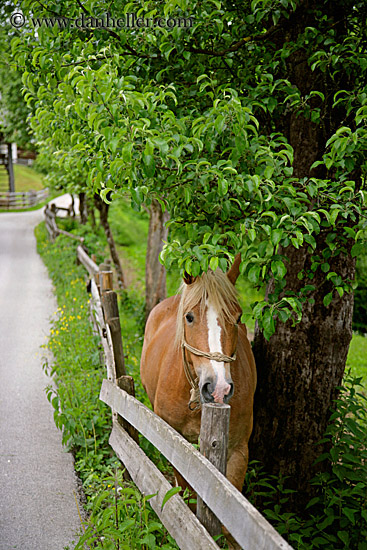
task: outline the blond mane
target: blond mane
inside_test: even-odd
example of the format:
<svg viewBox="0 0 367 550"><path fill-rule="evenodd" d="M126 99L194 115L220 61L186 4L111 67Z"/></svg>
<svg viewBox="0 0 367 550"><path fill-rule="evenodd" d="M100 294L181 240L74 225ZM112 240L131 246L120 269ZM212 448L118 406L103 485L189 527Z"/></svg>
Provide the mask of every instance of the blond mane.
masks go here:
<svg viewBox="0 0 367 550"><path fill-rule="evenodd" d="M218 321L224 326L225 321L235 324L237 320L231 311L234 305L238 305L237 291L234 286L225 273L218 269L214 272L209 270L196 279L192 284L188 285L183 281L178 292L182 294L178 308L175 343L178 347L182 344L184 332L184 318L187 313L200 303L201 316L209 303L214 307L218 314Z"/></svg>

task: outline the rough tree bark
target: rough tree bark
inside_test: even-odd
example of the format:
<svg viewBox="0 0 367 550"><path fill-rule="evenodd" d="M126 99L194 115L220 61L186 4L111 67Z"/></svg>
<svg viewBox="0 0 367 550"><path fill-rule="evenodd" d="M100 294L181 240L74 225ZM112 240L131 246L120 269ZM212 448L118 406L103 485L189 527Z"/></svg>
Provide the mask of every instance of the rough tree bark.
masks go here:
<svg viewBox="0 0 367 550"><path fill-rule="evenodd" d="M100 220L105 232L110 251L111 257L115 267L117 275L118 285L120 289L126 288L125 280L123 272L117 251L116 246L111 230L108 219L109 204L105 203L97 194L94 201L96 206L100 213Z"/></svg>
<svg viewBox="0 0 367 550"><path fill-rule="evenodd" d="M153 200L149 210L150 216L148 237L146 259L146 270L145 274L146 278L146 319L155 305L156 305L166 297L166 271L164 267L159 261L159 255L162 250L163 245L163 241L167 240L168 230L165 225L168 219L168 215L167 211L163 213L160 205L157 200Z"/></svg>
<svg viewBox="0 0 367 550"><path fill-rule="evenodd" d="M80 192L79 195L79 204L80 218L81 224L85 225L87 222L87 211L86 200L86 196L85 192Z"/></svg>
<svg viewBox="0 0 367 550"><path fill-rule="evenodd" d="M262 462L267 472L277 475L290 476L286 486L297 490L296 501L290 503L302 509L312 493L308 482L318 469L312 465L323 449L315 444L322 439L330 416L329 409L337 395L337 386L341 384L352 333L353 294L344 294L343 298L336 297L329 307L323 306L323 296L332 289L332 283L326 282L324 273L316 273L315 278L309 282L317 286L313 296L315 303L304 306L302 321L293 327L290 322L278 323L276 332L267 343L258 330L255 335L254 350L258 374L258 385L255 401L255 421L250 450L251 459L256 459ZM297 273L310 265L310 257L305 248L298 250L290 249L284 251L289 260L287 279L287 288L297 290L306 283L297 279ZM347 255L340 255L331 262L331 270L347 278L354 278L354 263Z"/></svg>
<svg viewBox="0 0 367 550"><path fill-rule="evenodd" d="M259 331L255 332L254 352L258 371L258 385L255 398L255 411L254 429L250 444L250 457L261 461L267 472L277 475L291 476L285 485L297 490L297 496L290 500L290 506L301 512L312 493L312 488L308 483L315 473L314 461L324 449L315 445L323 437L330 415L329 411L337 394L337 386L341 384L352 334L353 295L344 294L342 298L336 297L328 308L323 305L323 297L333 289L333 285L325 280L325 275L319 268L311 281L299 280L297 276L301 270L310 268L310 255L306 246L298 250L289 247L281 252L287 257L287 289L297 291L306 284L315 285L316 289L313 293L314 304L308 304L304 307L302 321L293 327L291 321L285 324L278 322L275 334L267 342ZM287 66L289 80L298 87L304 97L313 89L321 90L330 100L326 105L322 124L317 125L301 115L285 115L278 127L287 137L294 150L294 175L300 178L311 175L310 168L314 161L320 160L325 149L325 143L345 117L342 112L339 120L335 108L331 114L332 99L341 82L327 81L325 74L315 75L311 70L304 51L300 50L290 54ZM291 40L296 42L296 37L308 26L317 26L314 15L318 2L310 1L302 5L285 25L284 32L276 35L278 41ZM330 271L334 271L346 279L354 279L355 262L347 252L328 259ZM329 4L330 23L343 20L338 11L338 1ZM317 254L325 247L326 231L317 236ZM270 283L267 293L273 291ZM326 175L318 173L318 178ZM335 23L336 30L340 24Z"/></svg>

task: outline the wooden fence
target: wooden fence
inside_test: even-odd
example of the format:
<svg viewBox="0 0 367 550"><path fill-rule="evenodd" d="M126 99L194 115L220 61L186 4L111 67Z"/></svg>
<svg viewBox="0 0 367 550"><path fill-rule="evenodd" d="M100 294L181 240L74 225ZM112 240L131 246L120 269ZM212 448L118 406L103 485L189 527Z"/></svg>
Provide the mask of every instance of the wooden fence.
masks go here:
<svg viewBox="0 0 367 550"><path fill-rule="evenodd" d="M63 230L58 227L56 219L58 211L64 211L70 215L73 207L67 208L62 207L58 207L54 204L51 204L51 206L47 205L44 210L46 228L48 232L51 241L53 242L58 235L62 234L67 236L82 243L84 242L84 238L78 236Z"/></svg>
<svg viewBox="0 0 367 550"><path fill-rule="evenodd" d="M180 548L184 550L214 550L219 548L207 530L178 494L170 498L162 508L163 498L172 487L138 445L138 431L159 450L190 484L204 504L200 509L204 523L212 533L213 515L219 525L223 524L240 546L247 550L292 550L290 546L252 505L225 477L215 466L170 426L134 397L134 383L132 378L126 375L116 294L112 289L112 273L103 266L101 270L81 246L77 246L77 260L84 265L91 277L92 313L95 329L100 335L103 347L108 378L102 384L100 399L111 407L113 422L110 443L135 483L143 494L156 494L149 502ZM202 415L207 408L214 405L204 405ZM201 432L200 440L205 440L205 434ZM210 429L216 429L214 424ZM230 410L228 406L222 408Z"/></svg>
<svg viewBox="0 0 367 550"><path fill-rule="evenodd" d="M22 209L31 207L36 205L44 201L48 196L48 189L44 189L39 191L17 192L0 192L0 208L5 209Z"/></svg>

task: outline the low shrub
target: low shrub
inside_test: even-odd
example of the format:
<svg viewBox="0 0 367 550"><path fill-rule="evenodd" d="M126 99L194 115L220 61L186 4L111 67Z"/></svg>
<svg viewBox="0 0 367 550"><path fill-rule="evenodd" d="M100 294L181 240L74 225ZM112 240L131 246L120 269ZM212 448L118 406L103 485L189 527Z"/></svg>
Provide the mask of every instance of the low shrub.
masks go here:
<svg viewBox="0 0 367 550"><path fill-rule="evenodd" d="M328 443L330 450L319 457L317 462L321 462L323 466L320 471L311 482L318 490L318 495L309 501L303 518L283 510L288 498L289 490L284 490L284 481L265 474L257 463L251 463L246 478L246 494L255 504L259 496L265 504L264 515L295 549L302 550L320 549L325 550L367 550L367 418L366 397L358 391L361 386L361 378L352 378L348 373L341 389L325 437L320 443Z"/></svg>

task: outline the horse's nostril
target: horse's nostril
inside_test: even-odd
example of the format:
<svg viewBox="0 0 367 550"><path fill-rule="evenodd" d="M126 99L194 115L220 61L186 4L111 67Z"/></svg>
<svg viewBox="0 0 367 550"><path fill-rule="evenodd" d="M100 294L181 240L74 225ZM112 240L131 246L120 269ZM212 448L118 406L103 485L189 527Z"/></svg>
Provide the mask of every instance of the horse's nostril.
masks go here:
<svg viewBox="0 0 367 550"><path fill-rule="evenodd" d="M234 391L234 384L232 383L230 383L230 389L228 393L224 396L224 403L228 404L228 403L233 395Z"/></svg>
<svg viewBox="0 0 367 550"><path fill-rule="evenodd" d="M213 385L209 382L203 384L201 391L203 399L207 402L211 402L214 401L212 394L214 390L214 389Z"/></svg>

